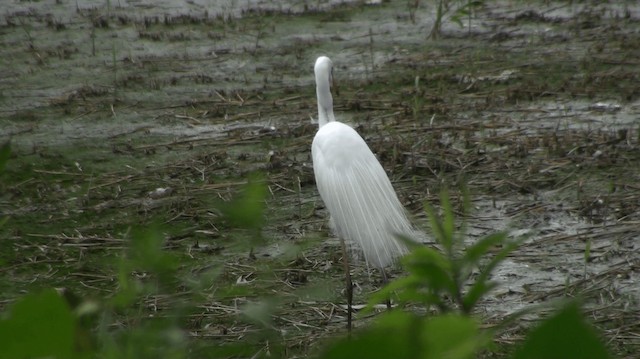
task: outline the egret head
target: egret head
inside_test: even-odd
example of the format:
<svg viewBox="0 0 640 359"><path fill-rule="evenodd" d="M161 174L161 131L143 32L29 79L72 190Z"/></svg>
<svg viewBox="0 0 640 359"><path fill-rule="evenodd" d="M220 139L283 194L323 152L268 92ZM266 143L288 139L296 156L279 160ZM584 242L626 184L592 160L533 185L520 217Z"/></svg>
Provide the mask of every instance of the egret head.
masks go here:
<svg viewBox="0 0 640 359"><path fill-rule="evenodd" d="M327 123L335 120L333 112L333 101L331 93L331 87L333 80L333 76L332 72L333 66L332 62L327 56L321 56L316 59L314 69L315 75L318 106L318 119L320 128Z"/></svg>
<svg viewBox="0 0 640 359"><path fill-rule="evenodd" d="M332 72L333 64L329 58L325 56L321 56L317 58L315 63L314 70L316 77L317 81L319 77L328 79L330 80L332 76Z"/></svg>

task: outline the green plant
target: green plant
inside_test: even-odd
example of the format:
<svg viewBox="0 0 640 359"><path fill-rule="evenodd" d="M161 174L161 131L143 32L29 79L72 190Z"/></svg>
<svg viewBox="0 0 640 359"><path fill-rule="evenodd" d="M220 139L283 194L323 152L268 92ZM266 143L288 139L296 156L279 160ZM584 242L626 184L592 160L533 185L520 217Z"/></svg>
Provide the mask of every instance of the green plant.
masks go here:
<svg viewBox="0 0 640 359"><path fill-rule="evenodd" d="M595 331L584 319L576 302L571 302L552 316L542 322L528 334L524 342L514 354L513 359L524 359L547 358L552 359L575 358L607 359L611 356Z"/></svg>
<svg viewBox="0 0 640 359"><path fill-rule="evenodd" d="M426 316L397 310L381 314L370 327L354 334L352 339L342 339L327 348L321 357L334 359L359 357L376 358L438 358L461 359L474 358L482 351L488 350L496 330L526 312L531 312L531 308L505 319L503 324L490 329L482 329L479 319L473 316L473 308L497 284L489 278L493 271L518 244L519 240L509 240L505 232L492 233L463 249L464 222L457 230L453 208L447 195L444 191L440 197L443 215L437 215L435 210L427 204L426 209L430 219L434 238L441 251L407 241L412 247L412 252L402 260L410 275L394 281L373 296L370 300L368 310L395 292L399 305L420 304L429 309ZM576 303L572 302L534 329L515 354L515 359L542 358L608 358L607 351L593 330L582 318ZM496 255L487 258L494 248L498 248ZM464 208L469 208L467 199ZM473 278L472 271L478 271Z"/></svg>
<svg viewBox="0 0 640 359"><path fill-rule="evenodd" d="M0 358L24 358L31 357L78 358L74 353L74 333L75 325L72 311L62 297L52 289L27 295L12 305L11 310L5 314L0 322L0 342L2 349L0 353Z"/></svg>
<svg viewBox="0 0 640 359"><path fill-rule="evenodd" d="M426 210L430 220L433 236L438 246L442 251L405 240L412 247L412 253L403 259L403 263L409 272L408 276L397 280L374 296L373 301L378 296L383 298L396 292L399 303L404 304L417 301L429 308L435 307L440 312L458 312L465 315L471 314L478 302L498 284L491 279L491 274L510 252L517 248L519 240L509 240L505 232L497 232L480 239L475 243L465 248L464 244L465 222L457 230L454 211L447 193L443 192L440 197L443 215L439 216L431 206L426 205ZM500 248L491 259L484 259L495 248ZM465 196L465 208L469 208L468 196ZM475 278L471 279L473 271L477 271Z"/></svg>
<svg viewBox="0 0 640 359"><path fill-rule="evenodd" d="M251 231L253 235L251 239L252 242L262 242L261 230L264 225L264 218L263 213L265 209L265 201L268 192L263 179L261 175L255 174L250 176L247 183L239 192L235 200L230 203L221 203L217 206L222 209L222 213L232 226L244 228Z"/></svg>
<svg viewBox="0 0 640 359"><path fill-rule="evenodd" d="M173 303L170 307L150 312L148 306L156 300L174 291L178 283L184 283L196 292L209 288L220 276L223 270L212 270L212 275L200 280L181 276L177 254L166 250L166 239L160 226L152 226L148 229L132 229L128 235L130 243L116 263L118 287L113 296L98 301L79 297L68 291L47 289L27 295L13 303L0 318L0 358L42 357L61 358L114 358L261 357L284 358L290 355L272 314L285 303L278 297L258 297L239 307L237 321L252 323L255 330L246 333L242 341L221 345L215 343L192 346L183 321L188 316L190 303ZM457 228L453 208L445 192L441 196L442 216L427 205L434 236L441 251L413 244L413 252L403 260L410 274L406 277L396 280L371 298L371 306L395 292L399 303L409 305L421 304L434 310L427 311L428 315L418 315L411 311L395 310L382 314L368 327L349 338L345 336L324 348L321 358L439 358L460 359L473 358L489 347L496 329L483 329L480 320L473 316L473 308L496 284L490 280L490 273L519 242L508 239L504 232L492 234L463 249L464 224ZM514 355L514 359L555 358L584 358L605 359L610 356L595 332L584 320L576 303L572 302L545 320L527 336ZM262 211L266 194L264 181L253 178L225 212L231 223L256 231L262 227ZM8 157L5 145L0 151L0 170ZM496 255L486 258L497 247Z"/></svg>
<svg viewBox="0 0 640 359"><path fill-rule="evenodd" d="M455 314L450 314L426 318L422 318L403 311L392 311L380 316L372 326L354 334L352 339L342 339L327 348L320 358L342 359L361 358L381 359L390 358L404 359L415 358L470 358L481 348L487 345L488 338L479 335L479 327L477 322L472 318Z"/></svg>
<svg viewBox="0 0 640 359"><path fill-rule="evenodd" d="M114 263L117 285L113 294L98 300L81 297L66 289L55 290L49 289L28 294L9 306L0 318L0 358L50 357L55 358L185 358L190 356L189 338L185 329L185 320L193 309L191 301L173 301L169 308L155 303L174 294L177 288L184 286L197 294L211 288L212 283L221 283L214 288L222 292L231 292L219 278L224 270L215 266L196 279L192 273L182 274L178 254L167 250L168 243L162 225L148 225L144 227L130 229L127 235L128 245ZM258 299L238 309L238 320L254 324L259 330L245 337L245 341L221 347L217 344L197 348L211 357L250 356L255 354L255 346L246 343L270 343L270 353L282 354L278 332L272 328L270 316L277 304L277 299ZM266 193L265 182L251 179L237 198L226 205L229 222L248 229L253 233L259 233L262 223L263 200ZM0 148L0 171L9 155L8 144Z"/></svg>
<svg viewBox="0 0 640 359"><path fill-rule="evenodd" d="M474 10L478 9L484 5L484 0L437 0L436 7L436 15L433 26L429 34L428 38L436 39L440 36L442 24L448 14L450 14L449 19L457 24L461 27L463 26L463 19L466 17L468 21L468 27L470 32L471 18Z"/></svg>
<svg viewBox="0 0 640 359"><path fill-rule="evenodd" d="M0 173L4 172L4 170L9 159L11 154L11 149L9 141L0 147Z"/></svg>

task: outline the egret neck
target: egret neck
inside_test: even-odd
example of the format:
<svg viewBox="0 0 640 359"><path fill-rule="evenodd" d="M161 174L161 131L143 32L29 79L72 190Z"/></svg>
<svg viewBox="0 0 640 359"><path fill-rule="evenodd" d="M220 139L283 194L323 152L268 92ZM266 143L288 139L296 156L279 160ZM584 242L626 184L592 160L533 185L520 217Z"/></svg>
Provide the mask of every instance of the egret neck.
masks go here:
<svg viewBox="0 0 640 359"><path fill-rule="evenodd" d="M333 101L330 89L332 77L332 62L328 57L322 56L317 59L314 67L318 108L318 120L320 128L329 122L335 121L335 117L333 111Z"/></svg>

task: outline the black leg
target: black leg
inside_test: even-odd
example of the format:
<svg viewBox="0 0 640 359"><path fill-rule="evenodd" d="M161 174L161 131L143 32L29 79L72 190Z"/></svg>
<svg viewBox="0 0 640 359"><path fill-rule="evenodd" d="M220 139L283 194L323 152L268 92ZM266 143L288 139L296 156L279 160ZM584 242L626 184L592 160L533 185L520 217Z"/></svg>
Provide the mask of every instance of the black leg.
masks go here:
<svg viewBox="0 0 640 359"><path fill-rule="evenodd" d="M340 238L343 254L343 264L345 272L346 282L347 311L347 328L350 334L352 326L352 312L353 290L352 283L351 279L350 270L348 259L348 253L344 239Z"/></svg>
<svg viewBox="0 0 640 359"><path fill-rule="evenodd" d="M380 270L382 274L383 282L383 286L385 286L388 284L388 280L385 269L383 268L380 269ZM387 297L386 301L386 305L388 310L391 310L391 302L389 297Z"/></svg>

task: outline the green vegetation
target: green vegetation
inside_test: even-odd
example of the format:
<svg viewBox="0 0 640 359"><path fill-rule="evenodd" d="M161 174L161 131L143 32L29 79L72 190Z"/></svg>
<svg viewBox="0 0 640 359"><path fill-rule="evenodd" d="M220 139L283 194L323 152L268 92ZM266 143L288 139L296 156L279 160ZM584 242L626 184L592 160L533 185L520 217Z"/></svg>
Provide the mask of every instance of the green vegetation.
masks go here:
<svg viewBox="0 0 640 359"><path fill-rule="evenodd" d="M10 306L0 321L0 345L3 349L0 358L33 357L76 358L120 358L259 357L289 357L286 342L275 328L273 316L287 300L277 293L269 298L248 293L256 298L235 310L235 320L252 324L253 330L241 341L226 344L198 342L194 344L188 335L188 318L194 313L193 300L184 302L174 301L162 309L148 299L172 295L177 287L185 286L197 297L202 296L211 282L218 282L223 275L224 264L215 265L208 269L206 275L186 278L180 273L178 257L167 250L165 237L159 227L145 230L137 229L130 231L130 242L116 260L117 284L114 294L98 301L78 296L67 288L58 292L48 289L25 296ZM395 294L400 307L413 306L413 311L395 310L382 314L365 329L327 345L320 358L352 358L357 355L372 358L473 358L482 352L490 351L493 334L502 326L482 330L479 320L473 316L473 309L496 285L490 279L491 272L516 248L517 242L509 242L505 233L491 234L464 249L464 225L456 231L456 220L448 197L444 192L440 198L443 212L442 218L428 205L434 239L441 251L407 241L412 247L412 253L402 260L410 275L394 281L371 298L369 312L375 303ZM525 340L513 358L564 358L571 357L608 358L607 351L590 326L583 321L576 304L570 304L540 324ZM266 190L263 182L251 180L226 212L230 221L248 229L259 239L262 226L262 211ZM210 300L219 301L226 295L243 295L238 291L218 287ZM495 247L502 248L487 261L486 257ZM416 304L426 310L426 314L415 314Z"/></svg>
<svg viewBox="0 0 640 359"><path fill-rule="evenodd" d="M484 5L485 0L435 0L436 14L433 25L428 37L434 39L441 37L441 28L443 23L447 18L462 27L465 19L468 21L468 31L471 32L471 21L473 12ZM419 6L420 0L415 0L415 6Z"/></svg>

